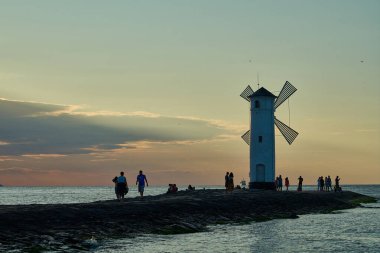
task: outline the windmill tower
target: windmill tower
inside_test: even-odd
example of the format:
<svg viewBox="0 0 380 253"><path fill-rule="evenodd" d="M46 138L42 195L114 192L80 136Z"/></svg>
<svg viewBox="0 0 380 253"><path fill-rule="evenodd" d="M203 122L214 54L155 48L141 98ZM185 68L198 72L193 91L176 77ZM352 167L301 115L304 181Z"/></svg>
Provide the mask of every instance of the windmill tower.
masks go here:
<svg viewBox="0 0 380 253"><path fill-rule="evenodd" d="M254 92L248 84L247 88L239 95L250 103L250 129L246 133L242 135L242 139L250 146L250 178L249 189L274 189L275 169L275 133L274 126L275 124L290 146L299 133L297 132L276 118L274 114L277 107L278 107L284 102L297 90L293 85L286 81L281 91L277 97L263 87Z"/></svg>

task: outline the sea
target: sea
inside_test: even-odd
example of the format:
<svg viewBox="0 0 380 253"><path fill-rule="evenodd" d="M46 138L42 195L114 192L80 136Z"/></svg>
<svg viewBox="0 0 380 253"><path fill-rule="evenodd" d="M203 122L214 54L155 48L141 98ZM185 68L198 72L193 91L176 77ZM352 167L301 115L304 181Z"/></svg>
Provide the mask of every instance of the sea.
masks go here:
<svg viewBox="0 0 380 253"><path fill-rule="evenodd" d="M164 235L146 234L120 239L93 240L93 246L90 251L98 253L147 252L263 252L380 252L380 185L343 185L343 190L349 190L378 198L378 203L365 204L358 208L334 212L330 214L314 214L302 215L297 219L280 219L263 222L254 222L247 224L234 224L212 225L207 227L207 231L198 233L174 235ZM0 187L0 205L13 205L36 204L74 203L80 203L114 199L114 187ZM146 188L145 195L155 195L165 193L168 187L155 186ZM126 197L132 198L138 196L137 188L132 187ZM216 189L223 188L223 186L196 186L197 189ZM314 186L305 186L303 190L316 190ZM296 190L292 186L289 190ZM186 188L180 186L180 190Z"/></svg>

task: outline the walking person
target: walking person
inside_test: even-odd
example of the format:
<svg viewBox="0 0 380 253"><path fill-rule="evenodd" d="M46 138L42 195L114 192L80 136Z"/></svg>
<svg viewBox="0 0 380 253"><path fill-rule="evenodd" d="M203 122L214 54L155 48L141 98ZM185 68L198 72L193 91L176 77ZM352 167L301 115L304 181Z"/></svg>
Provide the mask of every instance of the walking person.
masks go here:
<svg viewBox="0 0 380 253"><path fill-rule="evenodd" d="M302 191L302 189L303 179L301 175L298 179L298 186L297 191Z"/></svg>
<svg viewBox="0 0 380 253"><path fill-rule="evenodd" d="M288 191L289 184L289 180L287 176L285 179L285 183L286 191Z"/></svg>
<svg viewBox="0 0 380 253"><path fill-rule="evenodd" d="M121 201L124 199L125 194L127 190L127 181L125 176L124 175L124 171L120 172L120 176L117 179L117 192L118 200Z"/></svg>
<svg viewBox="0 0 380 253"><path fill-rule="evenodd" d="M148 187L148 182L146 177L143 173L142 170L140 170L136 180L136 185L138 185L138 192L140 193L140 197L143 198L144 189L145 187L145 182L147 187Z"/></svg>

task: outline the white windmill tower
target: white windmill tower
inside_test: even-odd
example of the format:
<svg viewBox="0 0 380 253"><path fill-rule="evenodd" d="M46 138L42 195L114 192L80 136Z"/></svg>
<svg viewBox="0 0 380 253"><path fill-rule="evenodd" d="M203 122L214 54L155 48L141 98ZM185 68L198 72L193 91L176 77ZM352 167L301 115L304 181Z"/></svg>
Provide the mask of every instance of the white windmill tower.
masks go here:
<svg viewBox="0 0 380 253"><path fill-rule="evenodd" d="M250 86L248 85L246 89L239 95L250 102L250 129L242 137L245 142L250 146L250 178L249 189L274 189L275 169L275 133L274 126L275 124L290 145L294 141L298 134L299 133L277 119L274 115L275 110L297 90L293 85L286 81L282 89L277 97L263 87L254 92Z"/></svg>

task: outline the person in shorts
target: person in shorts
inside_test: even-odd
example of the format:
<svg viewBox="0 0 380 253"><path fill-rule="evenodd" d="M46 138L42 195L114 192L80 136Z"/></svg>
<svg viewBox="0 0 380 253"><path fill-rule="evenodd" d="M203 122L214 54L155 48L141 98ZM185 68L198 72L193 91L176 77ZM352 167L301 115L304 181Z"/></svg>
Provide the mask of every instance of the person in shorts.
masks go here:
<svg viewBox="0 0 380 253"><path fill-rule="evenodd" d="M143 196L145 186L145 182L147 187L148 186L148 182L145 175L143 173L141 169L139 172L139 175L137 176L136 185L138 185L138 191L140 194L141 199Z"/></svg>

